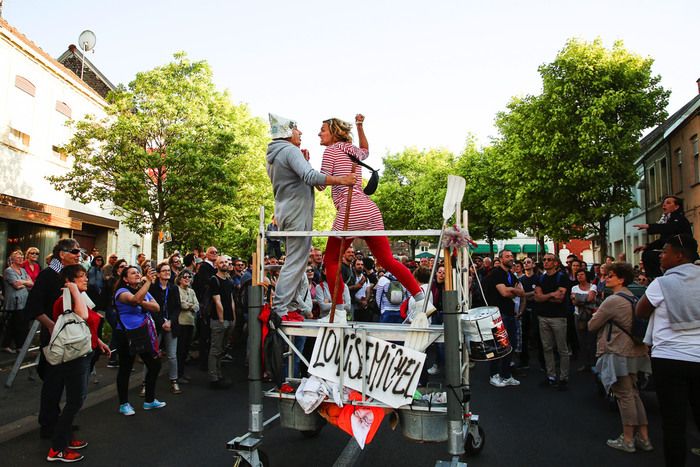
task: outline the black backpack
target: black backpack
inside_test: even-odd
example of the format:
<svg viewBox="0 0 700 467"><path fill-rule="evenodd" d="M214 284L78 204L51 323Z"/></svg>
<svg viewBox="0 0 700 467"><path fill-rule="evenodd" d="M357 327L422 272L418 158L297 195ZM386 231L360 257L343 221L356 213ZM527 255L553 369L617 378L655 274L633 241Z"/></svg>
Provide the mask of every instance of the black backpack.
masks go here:
<svg viewBox="0 0 700 467"><path fill-rule="evenodd" d="M648 320L636 316L635 310L638 299L634 296L619 292L614 295L622 297L630 303L632 310L631 309L632 317L632 324L631 331L628 331L619 324L613 320L610 321L611 324L617 327L630 337L635 344L643 344L643 340L647 330ZM611 326L608 335L609 340L612 328Z"/></svg>

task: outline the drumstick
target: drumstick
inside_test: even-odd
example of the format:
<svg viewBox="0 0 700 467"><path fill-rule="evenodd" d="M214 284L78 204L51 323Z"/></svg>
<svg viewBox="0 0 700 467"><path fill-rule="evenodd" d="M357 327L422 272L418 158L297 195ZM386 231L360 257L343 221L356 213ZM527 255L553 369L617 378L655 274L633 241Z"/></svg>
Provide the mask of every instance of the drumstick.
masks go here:
<svg viewBox="0 0 700 467"><path fill-rule="evenodd" d="M451 261L451 254L449 248L445 248L444 251L445 275L445 281L444 290L449 291L453 290L452 266Z"/></svg>
<svg viewBox="0 0 700 467"><path fill-rule="evenodd" d="M338 293L340 275L341 271L341 263L345 248L345 242L346 238L342 236L339 255L337 265L338 265L335 278L334 289L332 294L331 311L330 309L329 323L333 323L335 314L337 293ZM348 187L348 191L346 207L343 226L343 231L348 231L349 217L352 199L352 195L354 190L354 184ZM355 174L357 164L353 162L351 170L351 174Z"/></svg>

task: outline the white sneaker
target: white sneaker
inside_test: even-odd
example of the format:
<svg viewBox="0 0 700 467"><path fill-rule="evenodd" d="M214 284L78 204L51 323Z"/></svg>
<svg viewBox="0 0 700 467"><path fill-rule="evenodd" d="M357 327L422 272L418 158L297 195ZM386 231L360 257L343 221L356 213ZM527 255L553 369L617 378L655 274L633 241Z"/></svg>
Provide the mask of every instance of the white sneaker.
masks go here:
<svg viewBox="0 0 700 467"><path fill-rule="evenodd" d="M504 386L516 386L520 385L520 381L517 380L511 376L512 377L510 377L506 379L501 379L501 383L502 382Z"/></svg>
<svg viewBox="0 0 700 467"><path fill-rule="evenodd" d="M425 299L421 300L417 300L411 299L409 302L409 320L412 321L412 317L419 311L422 311L423 309ZM436 310L436 309L430 301L428 304L426 311L426 315L428 315L432 312Z"/></svg>
<svg viewBox="0 0 700 467"><path fill-rule="evenodd" d="M489 383L493 386L501 388L506 386L506 385L502 380L500 376L501 375L496 374L491 377Z"/></svg>
<svg viewBox="0 0 700 467"><path fill-rule="evenodd" d="M433 364L427 371L428 374L431 375L435 375L439 373L439 368L437 364Z"/></svg>

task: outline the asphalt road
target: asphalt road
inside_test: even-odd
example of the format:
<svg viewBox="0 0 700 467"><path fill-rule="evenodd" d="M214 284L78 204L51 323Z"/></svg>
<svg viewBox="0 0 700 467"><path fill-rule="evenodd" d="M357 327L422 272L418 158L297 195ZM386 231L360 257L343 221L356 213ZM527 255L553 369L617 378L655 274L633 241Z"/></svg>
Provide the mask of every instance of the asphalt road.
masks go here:
<svg viewBox="0 0 700 467"><path fill-rule="evenodd" d="M590 374L573 374L569 392L558 392L538 387L543 374L535 368L522 378L522 386L497 389L487 384L487 367L480 363L472 377L472 410L480 415L487 439L483 452L467 460L469 467L568 466L658 467L663 465L658 408L653 393L644 393L643 397L649 414L652 443L658 448L654 452L628 454L606 447L605 440L619 435L621 428L618 413L610 409L597 390ZM247 430L247 387L245 370L240 362L226 365L226 371L236 382L231 390L210 390L206 384L206 375L192 367L187 370L194 379L193 384L183 385L184 394L176 396L167 392L167 380L161 376L157 397L167 402L168 406L158 411L144 412L135 389L130 399L137 412L132 418L118 415L116 398L84 410L78 416L79 436L91 443L83 452L87 459L79 464L104 467L119 466L232 466L233 454L225 450L225 443ZM272 466L331 466L350 438L335 427L326 426L317 438L307 439L297 432L274 425L265 432L264 449ZM449 460L445 443L421 444L408 441L385 421L373 442L364 449L357 466L433 466L437 460ZM0 445L0 465L14 467L47 465L45 457L50 443L39 439L38 430ZM276 413L276 401L266 401L266 416ZM693 429L690 436L691 446L700 446L700 435ZM700 465L700 457L689 455L689 465Z"/></svg>

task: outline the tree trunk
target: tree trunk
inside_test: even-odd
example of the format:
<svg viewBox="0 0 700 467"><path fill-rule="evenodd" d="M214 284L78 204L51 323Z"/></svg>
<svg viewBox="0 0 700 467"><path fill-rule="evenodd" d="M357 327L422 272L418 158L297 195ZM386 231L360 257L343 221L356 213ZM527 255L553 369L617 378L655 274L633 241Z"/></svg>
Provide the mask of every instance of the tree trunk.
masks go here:
<svg viewBox="0 0 700 467"><path fill-rule="evenodd" d="M543 235L542 237L537 237L537 242L539 245L536 261L539 262L541 261L541 257L544 255L545 251L545 243Z"/></svg>
<svg viewBox="0 0 700 467"><path fill-rule="evenodd" d="M409 242L410 246L410 252L409 257L410 255L410 260L415 260L415 251L417 247L418 243L417 239L412 238Z"/></svg>
<svg viewBox="0 0 700 467"><path fill-rule="evenodd" d="M600 263L605 262L605 258L608 254L607 235L607 221L602 219L599 223L599 232L598 239L600 246Z"/></svg>
<svg viewBox="0 0 700 467"><path fill-rule="evenodd" d="M154 227L151 236L151 244L150 259L157 261L158 259L159 232L159 231L154 224Z"/></svg>

